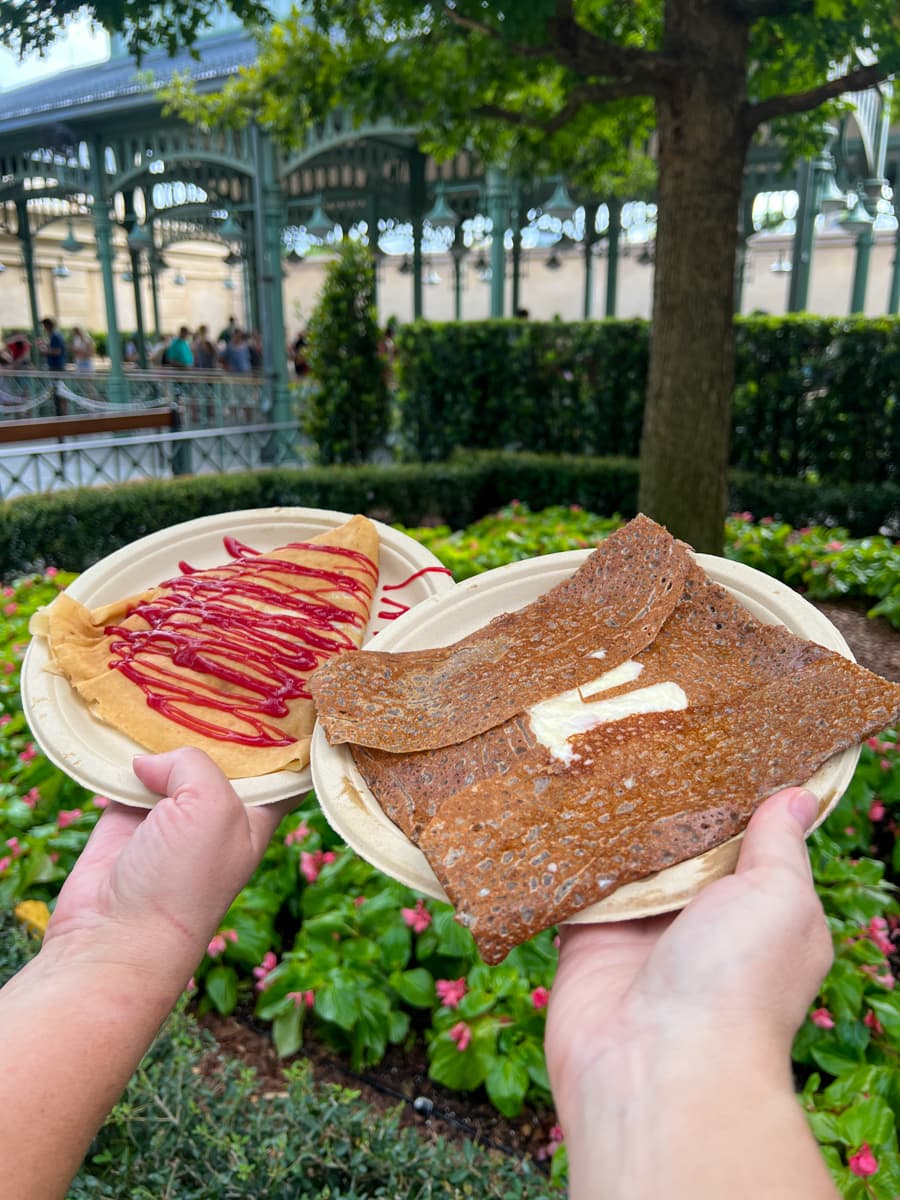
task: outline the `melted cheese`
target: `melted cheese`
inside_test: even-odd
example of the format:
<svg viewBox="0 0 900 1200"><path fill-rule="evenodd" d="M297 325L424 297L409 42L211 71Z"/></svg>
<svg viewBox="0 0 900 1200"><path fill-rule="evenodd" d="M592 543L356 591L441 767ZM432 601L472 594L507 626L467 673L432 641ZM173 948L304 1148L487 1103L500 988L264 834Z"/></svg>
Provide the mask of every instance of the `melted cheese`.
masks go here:
<svg viewBox="0 0 900 1200"><path fill-rule="evenodd" d="M634 689L609 699L589 702L586 698L636 680L642 671L642 664L629 660L582 686L540 702L526 710L534 736L559 760L569 763L577 758L569 739L602 724L632 716L658 712L679 711L687 708L688 700L683 689L674 681L665 681L647 687Z"/></svg>

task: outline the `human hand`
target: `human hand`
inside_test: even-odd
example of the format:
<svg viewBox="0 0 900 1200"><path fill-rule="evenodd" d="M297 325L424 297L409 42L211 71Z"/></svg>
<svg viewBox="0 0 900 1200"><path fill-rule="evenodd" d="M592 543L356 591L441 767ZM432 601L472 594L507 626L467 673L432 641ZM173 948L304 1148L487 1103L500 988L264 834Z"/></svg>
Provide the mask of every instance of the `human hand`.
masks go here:
<svg viewBox="0 0 900 1200"><path fill-rule="evenodd" d="M649 1061L666 1062L681 1055L680 1070L692 1059L695 1076L704 1062L739 1052L789 1085L789 1052L792 1039L832 960L832 944L813 882L803 834L817 814L815 796L795 787L774 795L757 810L745 833L736 872L709 885L680 913L630 922L562 927L559 967L549 1007L546 1045L548 1068L563 1129L579 1122L601 1078L615 1090L619 1071L639 1070Z"/></svg>
<svg viewBox="0 0 900 1200"><path fill-rule="evenodd" d="M78 958L99 965L121 965L150 975L177 996L196 966L228 906L255 869L280 820L296 801L247 808L214 763L199 749L181 749L169 753L136 757L133 769L144 784L164 797L149 812L112 803L104 812L61 892L45 937L43 954Z"/></svg>

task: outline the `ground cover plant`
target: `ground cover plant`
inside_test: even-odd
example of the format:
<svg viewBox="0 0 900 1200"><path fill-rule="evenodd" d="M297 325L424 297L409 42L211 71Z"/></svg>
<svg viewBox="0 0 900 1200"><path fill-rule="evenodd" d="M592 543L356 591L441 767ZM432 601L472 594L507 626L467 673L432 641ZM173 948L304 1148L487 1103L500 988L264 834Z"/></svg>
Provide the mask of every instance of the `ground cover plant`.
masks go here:
<svg viewBox="0 0 900 1200"><path fill-rule="evenodd" d="M516 950L500 967L488 968L479 960L469 933L454 922L448 906L423 899L370 867L337 841L311 793L280 828L254 878L236 899L194 975L191 1006L226 1013L251 1004L285 1058L298 1050L308 1029L357 1067L378 1062L389 1045L424 1039L433 1080L461 1092L482 1089L501 1113L514 1116L526 1102L549 1109L550 1096L541 1047L545 1009L553 981L556 951L551 930ZM896 818L900 810L900 755L894 730L864 744L852 786L826 824L810 841L814 872L834 938L836 960L796 1041L793 1054L801 1101L844 1196L884 1199L900 1194L900 1162L896 1132L900 1109L900 995L895 991L900 865ZM5 582L0 605L0 914L13 911L39 932L58 891L107 801L84 791L49 763L34 745L20 708L18 681L31 611L50 600L72 577L50 570ZM724 551L821 598L860 597L900 628L900 549L885 538L850 539L834 528L800 530L746 513L728 519ZM445 528L412 531L450 567L457 580L520 557L592 546L621 522L574 508L552 508L536 514L516 504L457 533ZM557 1177L564 1172L564 1147L554 1158Z"/></svg>

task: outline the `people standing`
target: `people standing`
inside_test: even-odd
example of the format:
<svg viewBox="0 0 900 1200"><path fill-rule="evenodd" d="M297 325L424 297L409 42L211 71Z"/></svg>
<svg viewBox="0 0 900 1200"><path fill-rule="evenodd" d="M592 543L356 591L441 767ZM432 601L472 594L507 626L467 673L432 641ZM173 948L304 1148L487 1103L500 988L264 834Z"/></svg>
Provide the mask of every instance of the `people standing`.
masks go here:
<svg viewBox="0 0 900 1200"><path fill-rule="evenodd" d="M64 371L66 364L66 347L64 339L52 318L47 317L42 320L41 324L44 331L44 337L38 342L38 348L45 357L47 371Z"/></svg>
<svg viewBox="0 0 900 1200"><path fill-rule="evenodd" d="M198 327L191 349L193 354L193 364L196 369L205 370L215 370L218 366L218 359L215 347L209 337L208 328L205 324Z"/></svg>
<svg viewBox="0 0 900 1200"><path fill-rule="evenodd" d="M80 326L74 326L72 332L70 343L71 354L77 370L86 371L92 371L94 367L95 343L90 334L82 330Z"/></svg>
<svg viewBox="0 0 900 1200"><path fill-rule="evenodd" d="M251 360L250 349L246 335L241 329L235 329L226 345L225 349L222 355L222 361L226 371L233 373L249 373L251 369Z"/></svg>
<svg viewBox="0 0 900 1200"><path fill-rule="evenodd" d="M188 369L194 365L194 358L189 339L190 331L187 326L181 326L177 337L173 338L165 351L163 361L165 365L179 369Z"/></svg>

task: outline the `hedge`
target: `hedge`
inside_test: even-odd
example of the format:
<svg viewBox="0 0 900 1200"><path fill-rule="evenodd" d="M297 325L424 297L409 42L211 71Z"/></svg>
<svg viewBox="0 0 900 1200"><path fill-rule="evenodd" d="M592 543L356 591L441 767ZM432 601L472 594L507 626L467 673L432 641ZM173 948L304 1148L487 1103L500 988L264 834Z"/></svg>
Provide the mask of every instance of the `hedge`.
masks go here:
<svg viewBox="0 0 900 1200"><path fill-rule="evenodd" d="M401 452L410 460L441 461L457 447L636 457L639 449L650 334L648 322L636 321L415 323L399 331L397 342L398 399ZM818 318L813 317L738 318L731 465L755 473L833 482L900 481L900 319Z"/></svg>
<svg viewBox="0 0 900 1200"><path fill-rule="evenodd" d="M0 576L52 566L78 572L118 548L156 530L205 515L260 507L297 506L362 512L387 522L411 526L444 523L458 529L516 498L537 510L554 504L577 504L598 514L632 516L637 509L638 465L634 460L524 454L470 454L446 463L380 467L278 468L229 475L189 477L21 497L0 505ZM900 483L812 486L792 480L766 480L735 471L731 477L731 509L776 517L796 526L821 523L842 525L857 537L885 529L894 536L900 535Z"/></svg>

